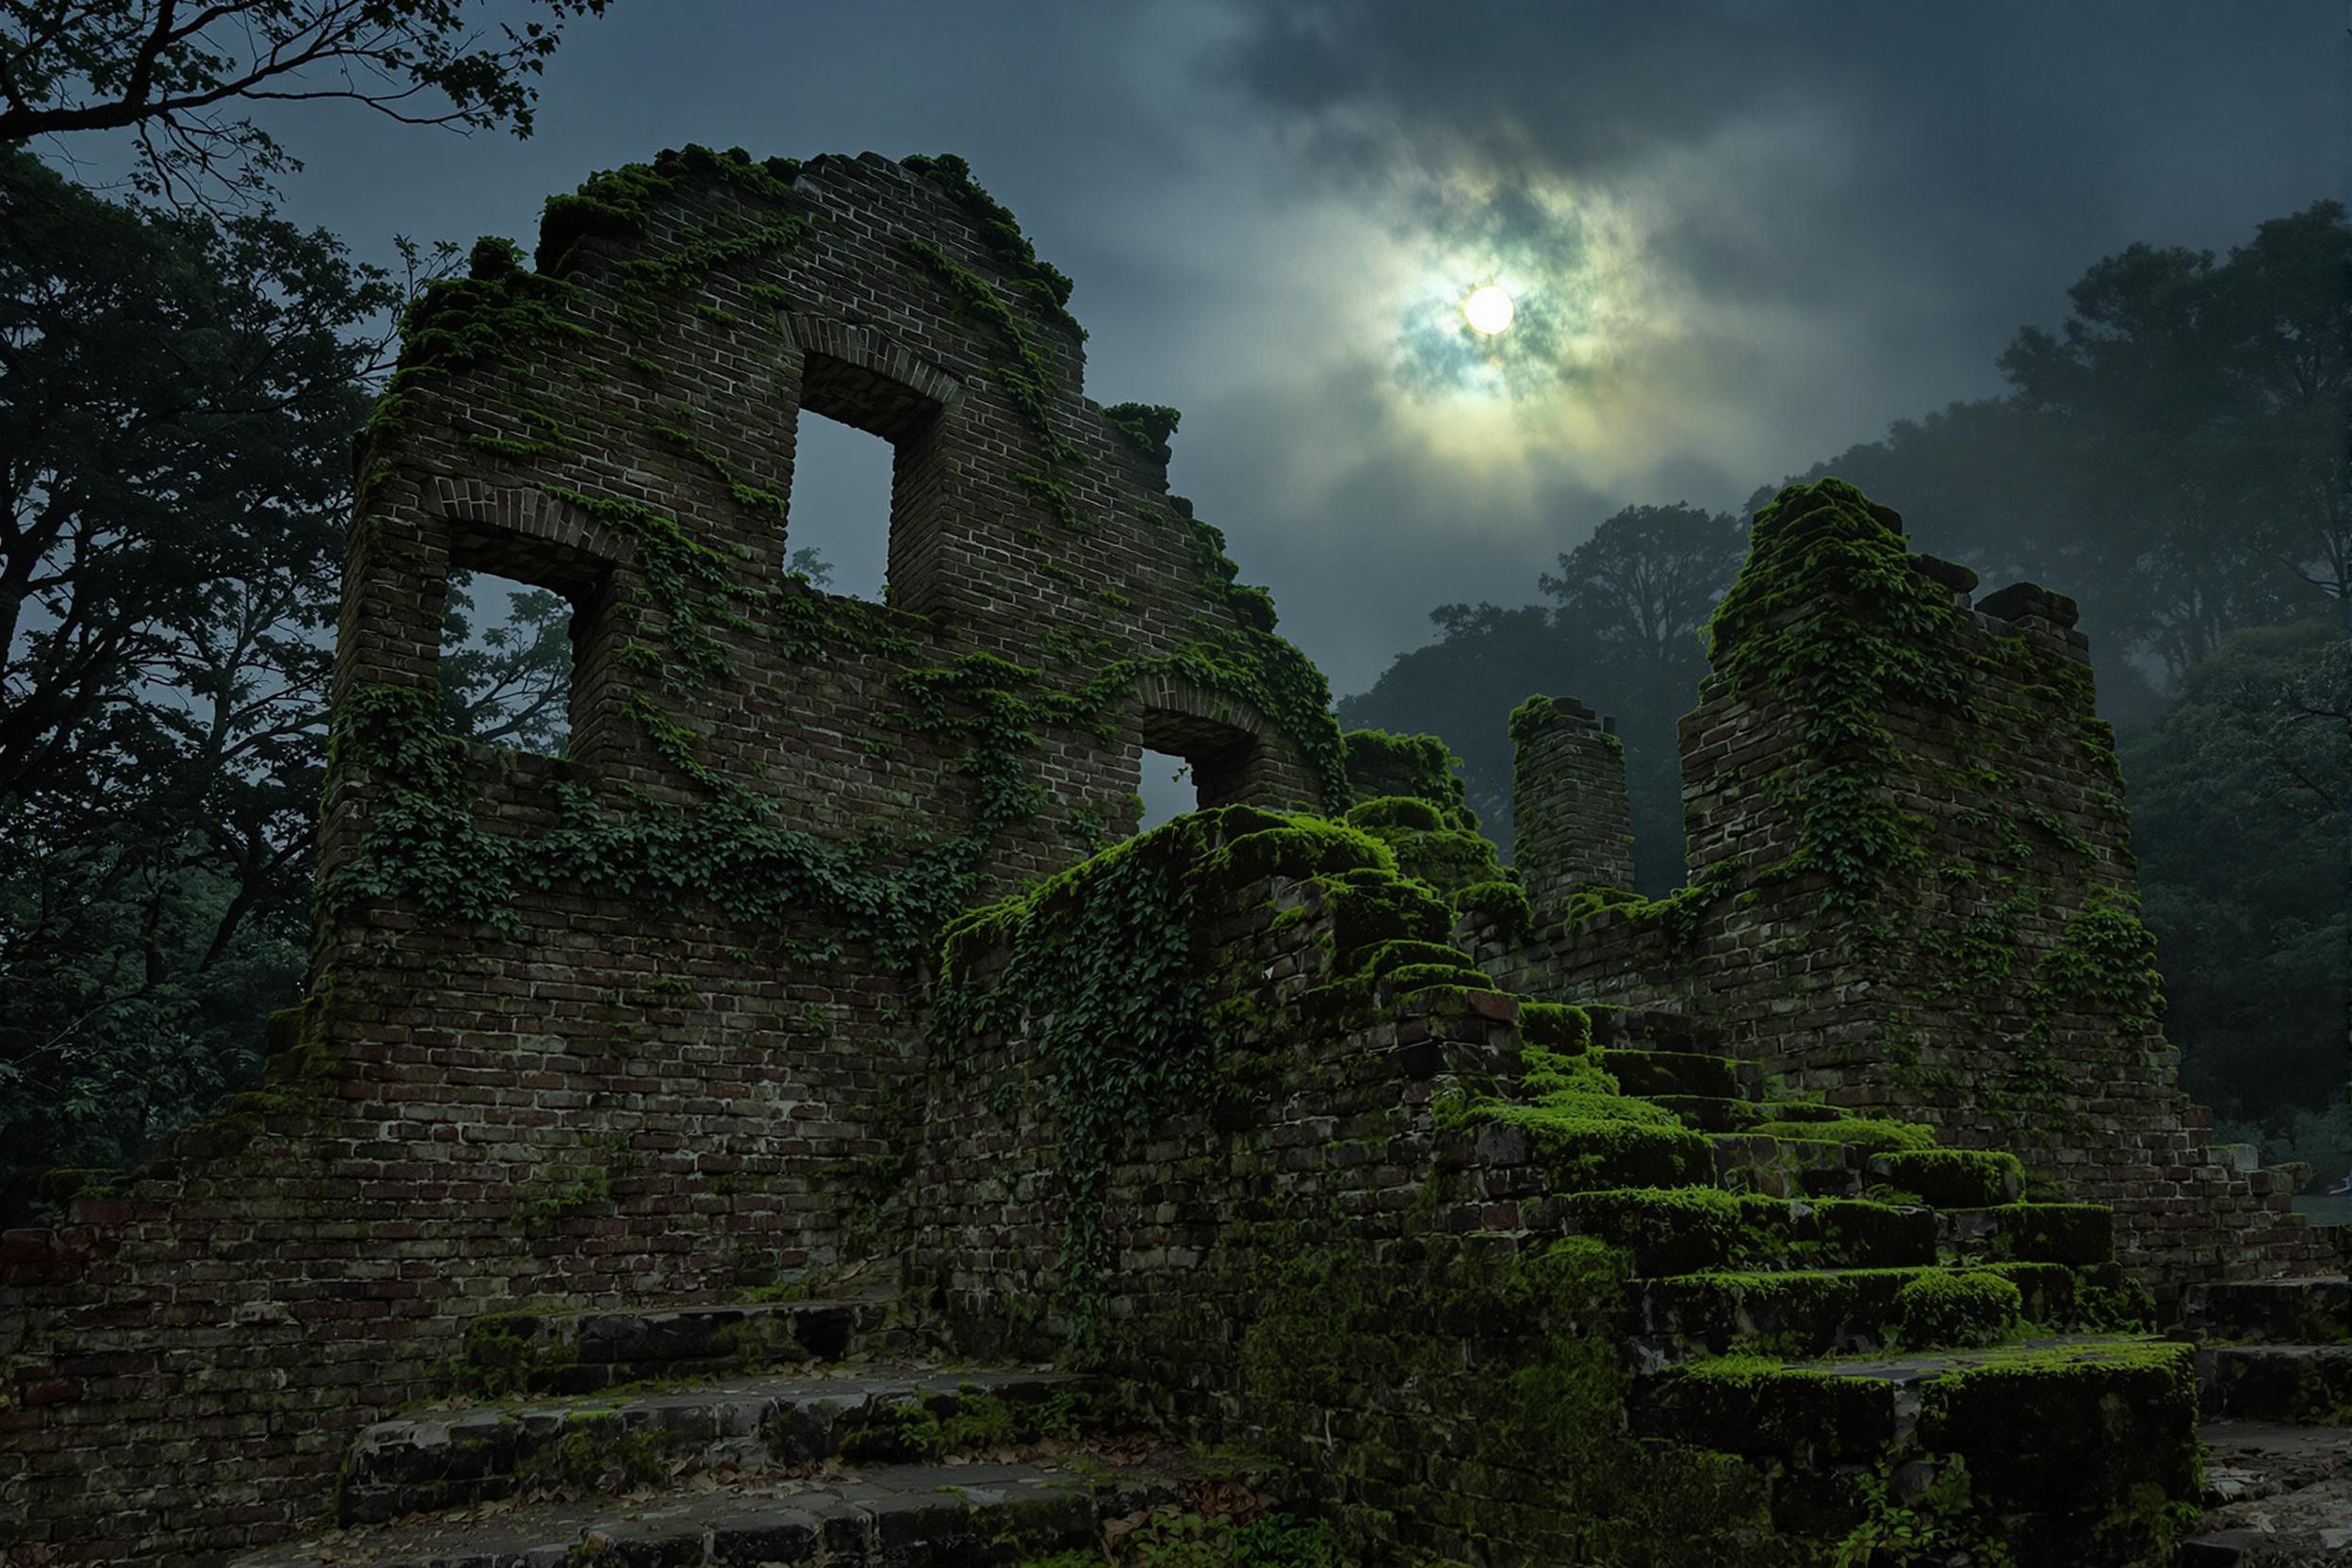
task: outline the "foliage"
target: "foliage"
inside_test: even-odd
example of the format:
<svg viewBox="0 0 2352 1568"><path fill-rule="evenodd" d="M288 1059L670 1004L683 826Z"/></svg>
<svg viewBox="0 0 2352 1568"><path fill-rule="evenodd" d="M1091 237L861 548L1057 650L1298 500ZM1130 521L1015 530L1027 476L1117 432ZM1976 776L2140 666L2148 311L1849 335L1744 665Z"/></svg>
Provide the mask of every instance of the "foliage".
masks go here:
<svg viewBox="0 0 2352 1568"><path fill-rule="evenodd" d="M1216 982L1204 964L1195 914L1218 889L1245 884L1281 868L1296 875L1395 867L1386 850L1361 834L1316 818L1291 818L1237 807L1193 813L1105 851L1022 896L967 913L944 931L933 1016L934 1045L947 1053L980 1036L1026 1033L1046 1064L1056 1135L1055 1169L1066 1205L1060 1280L1085 1353L1114 1253L1102 1219L1105 1180L1127 1137L1210 1086L1218 1054L1230 1045L1226 1018L1211 1009Z"/></svg>
<svg viewBox="0 0 2352 1568"><path fill-rule="evenodd" d="M1874 494L1896 498L1919 524L1920 548L1974 564L1993 585L2025 577L2063 586L2080 597L2114 718L2145 713L2150 694L2132 658L2152 661L2175 682L2235 629L2298 618L2352 590L2352 460L2343 437L2352 366L2352 230L2338 201L2263 222L2221 263L2205 252L2135 244L2091 266L2069 291L2072 313L2056 332L2024 328L2000 360L2012 394L1892 424L1886 436L1812 467L1803 480L1836 472Z"/></svg>
<svg viewBox="0 0 2352 1568"><path fill-rule="evenodd" d="M972 180L968 161L955 155L943 154L931 156L912 155L901 160L903 167L928 176L945 188L978 231L985 245L1011 277L1016 288L1041 313L1082 342L1087 335L1066 308L1074 285L1065 273L1040 259L1013 215ZM1172 417L1167 421L1171 432L1175 424ZM1172 415L1172 410L1154 410Z"/></svg>
<svg viewBox="0 0 2352 1568"><path fill-rule="evenodd" d="M2189 672L2179 701L2159 723L2126 741L2124 753L2146 922L2154 930L2168 999L2168 1032L2181 1048L2183 1086L2227 1115L2287 1117L2282 1104L2317 1108L2344 1099L2348 862L2346 814L2352 794L2352 655L2342 628L2315 619L2282 627L2241 630Z"/></svg>
<svg viewBox="0 0 2352 1568"><path fill-rule="evenodd" d="M1507 842L1511 823L1511 758L1503 716L1529 692L1567 693L1617 718L1625 751L1634 827L1637 887L1662 895L1682 880L1682 821L1674 718L1690 704L1706 666L1700 630L1743 557L1744 535L1733 518L1680 506L1629 506L1610 517L1539 581L1552 607L1444 606L1431 612L1441 641L1399 657L1369 692L1341 700L1343 724L1429 732L1461 755L1467 803Z"/></svg>
<svg viewBox="0 0 2352 1568"><path fill-rule="evenodd" d="M351 437L363 416L368 348L351 330L398 301L398 288L380 271L351 264L333 239L265 218L158 213L83 193L20 151L0 155L0 482L8 514L0 561L0 1193L45 1164L118 1165L258 1068L262 1015L286 1002L302 967L312 834L322 761L320 722Z"/></svg>
<svg viewBox="0 0 2352 1568"><path fill-rule="evenodd" d="M467 739L546 755L561 755L568 736L567 703L571 667L570 604L560 596L539 588L512 593L502 613L478 614L473 593L474 573L451 572L445 594L440 681L442 728Z"/></svg>
<svg viewBox="0 0 2352 1568"><path fill-rule="evenodd" d="M571 18L601 15L610 0L528 0L524 20L481 26L469 0L224 0L200 7L153 0L116 5L74 6L0 0L0 147L39 137L129 129L143 157L138 182L148 194L202 195L215 184L238 196L267 192L270 176L302 167L269 132L222 111L262 100L337 100L357 103L402 122L469 130L506 127L524 137L532 132L537 78Z"/></svg>
<svg viewBox="0 0 2352 1568"><path fill-rule="evenodd" d="M1144 456L1164 467L1173 459L1169 440L1181 423L1181 412L1171 406L1131 402L1104 406L1103 416Z"/></svg>
<svg viewBox="0 0 2352 1568"><path fill-rule="evenodd" d="M1957 1455L1939 1460L1933 1477L1916 1498L1906 1504L1894 1501L1892 1478L1886 1467L1855 1478L1866 1515L1835 1548L1834 1568L1909 1568L1965 1561L1978 1568L2007 1568L2015 1560L2007 1546L1992 1534L1974 1497L1965 1461Z"/></svg>

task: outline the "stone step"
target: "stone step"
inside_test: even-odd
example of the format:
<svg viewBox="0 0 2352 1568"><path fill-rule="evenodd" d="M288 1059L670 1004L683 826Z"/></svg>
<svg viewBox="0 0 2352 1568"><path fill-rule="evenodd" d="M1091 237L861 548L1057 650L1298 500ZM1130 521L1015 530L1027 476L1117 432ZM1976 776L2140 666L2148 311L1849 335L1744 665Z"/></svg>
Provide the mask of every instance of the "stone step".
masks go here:
<svg viewBox="0 0 2352 1568"><path fill-rule="evenodd" d="M1949 1344L1951 1333L1969 1337L2015 1331L2022 1321L2064 1330L2080 1322L2086 1293L2120 1286L2120 1270L2079 1270L2050 1264L2013 1263L1961 1269L1927 1266L1700 1272L1631 1282L1628 1287L1630 1320L1642 1358L1655 1364L1756 1347L1778 1355L1807 1357L1882 1351L1904 1336L1923 1344ZM1913 1282L1988 1279L2004 1280L2018 1292L2014 1315L1991 1315L1975 1304L1936 1315L1932 1305L1903 1294Z"/></svg>
<svg viewBox="0 0 2352 1568"><path fill-rule="evenodd" d="M1783 1199L1861 1197L1869 1184L1867 1151L1833 1142L1784 1139L1766 1135L1734 1133L1709 1135L1718 1184L1730 1190Z"/></svg>
<svg viewBox="0 0 2352 1568"><path fill-rule="evenodd" d="M1720 1025L1701 1021L1685 1013L1663 1009L1631 1009L1603 1005L1587 1006L1592 1027L1592 1039L1594 1046L1680 1052L1714 1052L1723 1043Z"/></svg>
<svg viewBox="0 0 2352 1568"><path fill-rule="evenodd" d="M1090 1391L1084 1380L1063 1373L993 1370L928 1371L862 1367L849 1374L737 1379L674 1392L525 1403L414 1415L375 1424L355 1441L345 1469L339 1516L349 1526L541 1493L593 1490L607 1482L647 1484L681 1473L728 1468L745 1473L840 1457L854 1461L925 1461L944 1452L1074 1438L1090 1425Z"/></svg>
<svg viewBox="0 0 2352 1568"><path fill-rule="evenodd" d="M1655 1103L1674 1113L1691 1129L1705 1133L1743 1133L1770 1120L1806 1123L1837 1120L1842 1114L1837 1108L1814 1102L1761 1102L1753 1099L1675 1094L1646 1096Z"/></svg>
<svg viewBox="0 0 2352 1568"><path fill-rule="evenodd" d="M1761 1092L1761 1072L1755 1065L1723 1056L1687 1052L1612 1047L1596 1052L1601 1068L1615 1077L1623 1093L1644 1097L1677 1096L1737 1100L1754 1099Z"/></svg>
<svg viewBox="0 0 2352 1568"><path fill-rule="evenodd" d="M2066 1336L1976 1351L1939 1351L1788 1363L1755 1357L1724 1358L1643 1378L1629 1413L1636 1436L1673 1440L1742 1456L1764 1476L1775 1525L1786 1532L1836 1542L1864 1516L1867 1504L1854 1481L1895 1455L1907 1482L1919 1485L1955 1460L1965 1462L1972 1509L2004 1521L2017 1561L2046 1564L2161 1560L2163 1501L2196 1504L2199 1454L2186 1347L2132 1336ZM2118 1538L2117 1529L2145 1530L2146 1540Z"/></svg>
<svg viewBox="0 0 2352 1568"><path fill-rule="evenodd" d="M1811 1269L1934 1265L1937 1261L1936 1218L1931 1211L1854 1200L1792 1200L1705 1188L1633 1188L1578 1194L1561 1200L1561 1221L1571 1233L1596 1236L1630 1250L1636 1274L1647 1277L1688 1274L1713 1269Z"/></svg>
<svg viewBox="0 0 2352 1568"><path fill-rule="evenodd" d="M1876 1153L1868 1157L1867 1168L1871 1184L1904 1191L1937 1208L1994 1207L2016 1203L2023 1194L2023 1166L2014 1154L1997 1151L1932 1149Z"/></svg>
<svg viewBox="0 0 2352 1568"><path fill-rule="evenodd" d="M2203 1479L2205 1515L2194 1536L2181 1544L2176 1568L2222 1568L2342 1560L2352 1549L2352 1444L2342 1429L2262 1422L2223 1421L2207 1424L2200 1432L2208 1456Z"/></svg>
<svg viewBox="0 0 2352 1568"><path fill-rule="evenodd" d="M890 1328L891 1297L878 1294L838 1299L688 1305L666 1309L495 1314L473 1320L454 1370L458 1390L492 1399L541 1393L583 1393L650 1379L701 1378L798 1362L832 1360L905 1348L906 1331Z"/></svg>
<svg viewBox="0 0 2352 1568"><path fill-rule="evenodd" d="M1181 1501L1194 1484L1173 1454L1139 1461L1075 1454L1026 1463L879 1465L835 1475L771 1472L727 1478L706 1474L659 1492L488 1508L335 1532L314 1542L270 1548L238 1560L234 1568L703 1568L707 1565L823 1563L831 1568L949 1568L1014 1562L1060 1551L1095 1549L1102 1520Z"/></svg>
<svg viewBox="0 0 2352 1568"><path fill-rule="evenodd" d="M2035 1262L2078 1265L2110 1264L2115 1260L2113 1210L2100 1204L2023 1202L1985 1207L1940 1209L1934 1211L1939 1250L1948 1260L1957 1262Z"/></svg>
<svg viewBox="0 0 2352 1568"><path fill-rule="evenodd" d="M2181 1326L2201 1340L2306 1345L2352 1343L2352 1282L2344 1274L2278 1280L2209 1282L2188 1286L2181 1302Z"/></svg>
<svg viewBox="0 0 2352 1568"><path fill-rule="evenodd" d="M2200 1347L2196 1355L2201 1404L2207 1417L2340 1427L2352 1426L2352 1345L2250 1345Z"/></svg>

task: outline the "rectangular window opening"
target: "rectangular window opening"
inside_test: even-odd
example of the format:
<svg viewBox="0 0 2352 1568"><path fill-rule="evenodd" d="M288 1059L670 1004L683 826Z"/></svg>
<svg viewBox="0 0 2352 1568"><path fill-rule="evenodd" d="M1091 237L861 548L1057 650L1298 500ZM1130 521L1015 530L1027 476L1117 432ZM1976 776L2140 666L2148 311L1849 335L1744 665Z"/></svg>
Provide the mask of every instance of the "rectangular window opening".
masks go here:
<svg viewBox="0 0 2352 1568"><path fill-rule="evenodd" d="M874 603L885 602L891 518L893 449L890 442L805 408L799 417L786 536L786 576L825 592Z"/></svg>
<svg viewBox="0 0 2352 1568"><path fill-rule="evenodd" d="M1140 798L1143 811L1135 831L1144 832L1198 808L1198 790L1190 761L1177 755L1146 749L1141 753Z"/></svg>
<svg viewBox="0 0 2352 1568"><path fill-rule="evenodd" d="M439 667L442 723L447 731L473 741L535 755L562 756L570 743L570 699L574 670L573 606L562 594L486 572L451 571L445 597Z"/></svg>

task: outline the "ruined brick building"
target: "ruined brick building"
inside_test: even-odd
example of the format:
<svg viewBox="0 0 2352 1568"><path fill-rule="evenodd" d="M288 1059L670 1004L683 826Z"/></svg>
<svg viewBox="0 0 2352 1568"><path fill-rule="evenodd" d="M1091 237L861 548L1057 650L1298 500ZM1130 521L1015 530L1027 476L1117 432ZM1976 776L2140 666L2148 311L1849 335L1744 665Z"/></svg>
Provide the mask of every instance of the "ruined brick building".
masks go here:
<svg viewBox="0 0 2352 1568"><path fill-rule="evenodd" d="M279 1021L268 1083L136 1170L62 1183L59 1223L0 1242L0 1550L27 1562L1017 1562L1091 1544L1102 1516L1199 1494L1191 1441L1249 1450L1248 1473L1366 1562L1811 1561L1900 1518L2037 1563L2163 1561L2197 1516L2197 1412L2338 1420L2352 1404L2341 1238L2289 1213L2283 1182L2211 1142L2175 1086L2115 764L2067 600L2026 584L1971 600L1972 573L1905 550L1897 517L1834 481L1790 491L1762 515L1683 741L1692 882L1664 902L1632 897L1622 757L1594 716L1563 697L1520 710L1516 871L1478 839L1435 744L1335 731L1323 681L1168 482L1167 410L1088 402L1068 286L955 159L768 161L689 148L550 201L534 261L492 240L411 315L400 370L363 445L339 635L311 997ZM440 627L449 574L479 569L548 588L574 607L569 752L549 760L464 743L437 727ZM893 446L888 604L828 596L787 577L796 419L811 411ZM1142 750L1190 760L1202 810L1133 840ZM1092 1429L1150 1431L1079 1463Z"/></svg>

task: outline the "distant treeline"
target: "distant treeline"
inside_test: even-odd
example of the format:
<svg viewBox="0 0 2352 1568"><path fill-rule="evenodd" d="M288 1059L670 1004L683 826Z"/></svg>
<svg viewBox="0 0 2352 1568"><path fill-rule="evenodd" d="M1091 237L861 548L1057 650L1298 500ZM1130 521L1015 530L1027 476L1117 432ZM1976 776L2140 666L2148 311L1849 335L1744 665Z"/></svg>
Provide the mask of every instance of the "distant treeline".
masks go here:
<svg viewBox="0 0 2352 1568"><path fill-rule="evenodd" d="M1916 548L1975 567L1988 588L2029 578L2075 596L2093 645L2102 711L2120 731L2148 918L2159 934L2188 1087L2227 1113L2248 1118L2343 1102L2346 1081L2346 812L2352 806L2352 682L2344 621L2352 588L2352 464L2346 437L2352 337L2352 231L2338 202L2265 222L2228 256L2139 243L2091 267L2070 291L2072 313L2057 333L2025 327L2000 358L2006 394L1946 407L1791 477L1841 476L1903 514ZM1539 579L1535 603L1439 606L1436 642L1400 656L1369 690L1339 703L1345 725L1439 734L1463 758L1469 798L1499 842L1511 836L1509 710L1529 693L1575 694L1615 717L1626 745L1640 890L1658 895L1681 883L1683 865L1675 727L1706 669L1706 622L1744 556L1745 519L1677 504L1626 507Z"/></svg>

